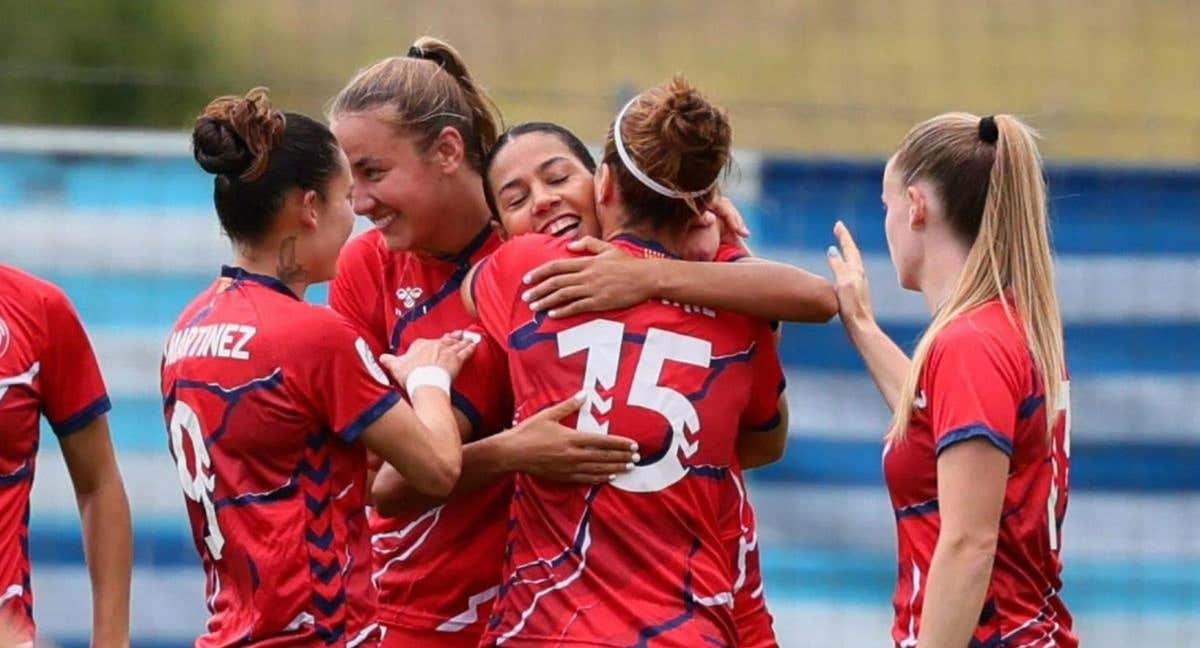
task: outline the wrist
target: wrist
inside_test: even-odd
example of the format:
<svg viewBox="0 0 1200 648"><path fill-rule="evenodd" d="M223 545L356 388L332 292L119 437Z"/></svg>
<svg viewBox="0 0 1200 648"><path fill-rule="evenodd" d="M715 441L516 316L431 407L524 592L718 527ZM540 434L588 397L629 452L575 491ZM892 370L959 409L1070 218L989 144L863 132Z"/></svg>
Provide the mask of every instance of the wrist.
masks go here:
<svg viewBox="0 0 1200 648"><path fill-rule="evenodd" d="M877 333L882 332L879 326L871 314L865 313L843 320L848 336L856 345L863 340Z"/></svg>
<svg viewBox="0 0 1200 648"><path fill-rule="evenodd" d="M405 389L411 398L415 395L418 389L429 387L435 388L449 397L451 380L449 373L444 369L435 365L425 365L413 369L405 380Z"/></svg>
<svg viewBox="0 0 1200 648"><path fill-rule="evenodd" d="M517 437L519 433L514 427L493 435L490 440L494 450L494 464L498 466L503 473L523 472L522 455Z"/></svg>

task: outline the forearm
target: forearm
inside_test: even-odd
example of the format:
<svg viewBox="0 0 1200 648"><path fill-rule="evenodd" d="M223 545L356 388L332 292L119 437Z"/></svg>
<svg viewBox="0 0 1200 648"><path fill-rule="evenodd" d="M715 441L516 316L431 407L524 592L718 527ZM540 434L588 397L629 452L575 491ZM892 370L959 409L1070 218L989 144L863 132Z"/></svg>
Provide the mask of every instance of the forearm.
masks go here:
<svg viewBox="0 0 1200 648"><path fill-rule="evenodd" d="M652 260L653 270L647 275L654 283L653 296L676 302L735 312L765 320L800 322L826 322L837 312L837 297L832 285L823 278L790 265L760 260L733 263L691 262L672 260Z"/></svg>
<svg viewBox="0 0 1200 648"><path fill-rule="evenodd" d="M894 410L899 400L903 386L911 366L911 360L904 352L873 320L863 322L846 323L846 329L852 342L859 352L871 376L890 409Z"/></svg>
<svg viewBox="0 0 1200 648"><path fill-rule="evenodd" d="M379 514L388 517L411 513L419 513L444 503L449 499L478 491L492 484L505 475L513 471L508 442L512 431L506 431L467 444L462 447L462 470L455 487L447 497L439 498L424 494L411 487L395 469L387 465L381 469L372 489L372 503Z"/></svg>
<svg viewBox="0 0 1200 648"><path fill-rule="evenodd" d="M960 648L967 645L977 625L990 580L994 557L994 543L940 537L931 564L922 611L918 648Z"/></svg>
<svg viewBox="0 0 1200 648"><path fill-rule="evenodd" d="M93 646L100 648L129 646L130 582L132 543L130 510L119 474L102 481L94 491L76 495L81 517L85 555L92 586L93 614Z"/></svg>
<svg viewBox="0 0 1200 648"><path fill-rule="evenodd" d="M742 430L738 436L736 449L741 467L747 470L767 465L775 462L782 458L786 449L789 427L789 415L786 394L781 394L779 398L779 406L780 414L779 421L772 430Z"/></svg>

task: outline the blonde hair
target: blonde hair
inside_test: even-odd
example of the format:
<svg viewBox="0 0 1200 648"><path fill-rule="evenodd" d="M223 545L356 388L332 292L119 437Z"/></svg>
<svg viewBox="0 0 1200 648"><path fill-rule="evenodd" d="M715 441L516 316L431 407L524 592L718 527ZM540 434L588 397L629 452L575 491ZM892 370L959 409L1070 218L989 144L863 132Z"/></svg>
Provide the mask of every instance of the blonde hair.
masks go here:
<svg viewBox="0 0 1200 648"><path fill-rule="evenodd" d="M912 410L920 374L937 335L955 318L996 298L1015 325L1014 306L1038 374L1043 383L1048 434L1056 421L1065 366L1061 316L1054 281L1042 160L1036 144L1036 132L1012 115L998 115L983 119L967 113L946 113L919 124L906 135L894 158L893 167L907 187L922 179L935 185L952 228L970 245L966 263L947 301L940 307L919 342L894 415L889 439L903 439Z"/></svg>
<svg viewBox="0 0 1200 648"><path fill-rule="evenodd" d="M364 112L388 105L394 109L389 119L400 133L417 136L418 150L427 150L445 126L456 129L464 141L469 166L477 172L482 172L484 158L495 143L501 128L499 110L486 92L471 76L461 56L452 46L434 37L424 36L415 41L406 55L389 57L359 71L334 98L328 112L331 119L343 114Z"/></svg>

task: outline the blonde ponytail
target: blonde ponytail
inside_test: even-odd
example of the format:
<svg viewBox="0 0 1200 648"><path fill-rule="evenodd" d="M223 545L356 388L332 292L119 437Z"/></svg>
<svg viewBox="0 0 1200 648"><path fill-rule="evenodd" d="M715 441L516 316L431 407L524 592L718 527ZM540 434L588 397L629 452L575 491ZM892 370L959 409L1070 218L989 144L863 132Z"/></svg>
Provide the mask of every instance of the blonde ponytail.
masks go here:
<svg viewBox="0 0 1200 648"><path fill-rule="evenodd" d="M903 140L894 162L909 185L925 177L939 188L951 224L972 243L964 267L946 303L940 308L914 350L913 361L893 417L889 439L903 439L912 411L919 378L936 336L955 318L992 300L999 298L1013 322L1020 321L1037 372L1043 383L1048 431L1053 429L1059 410L1065 363L1061 316L1054 281L1042 163L1032 129L1010 114L989 118L994 121L994 143L981 138L981 126L992 126L974 115L950 112L916 126Z"/></svg>

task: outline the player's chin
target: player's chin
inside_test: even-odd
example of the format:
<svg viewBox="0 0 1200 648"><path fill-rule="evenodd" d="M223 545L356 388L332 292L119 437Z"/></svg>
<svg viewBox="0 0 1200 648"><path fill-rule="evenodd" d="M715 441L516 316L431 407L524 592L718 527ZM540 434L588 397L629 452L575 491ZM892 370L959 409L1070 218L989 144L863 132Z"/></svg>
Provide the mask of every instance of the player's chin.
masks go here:
<svg viewBox="0 0 1200 648"><path fill-rule="evenodd" d="M383 231L383 235L384 241L390 251L397 252L413 250L415 242L411 232L406 228L398 228L394 225Z"/></svg>

